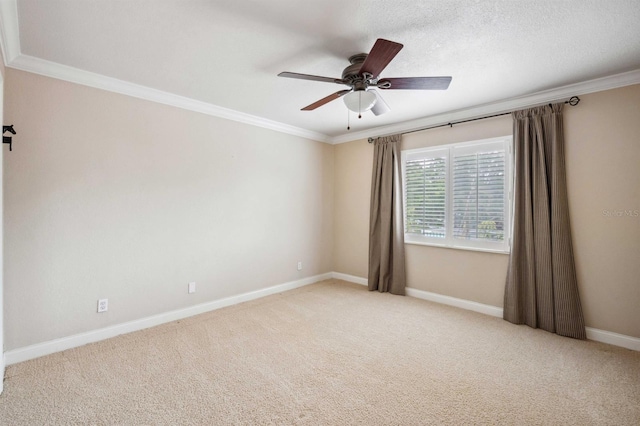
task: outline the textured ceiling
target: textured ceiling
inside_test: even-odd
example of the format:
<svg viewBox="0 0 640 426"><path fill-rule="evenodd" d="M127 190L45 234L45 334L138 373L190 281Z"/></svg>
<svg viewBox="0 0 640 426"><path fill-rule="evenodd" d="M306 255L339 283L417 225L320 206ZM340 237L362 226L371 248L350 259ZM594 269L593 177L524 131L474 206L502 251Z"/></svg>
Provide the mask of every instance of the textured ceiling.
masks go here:
<svg viewBox="0 0 640 426"><path fill-rule="evenodd" d="M351 133L508 99L640 68L640 3L636 0L492 0L441 0L437 1L399 0L330 0L316 1L288 0L123 0L113 1L83 0L17 0L20 53L186 97L331 136L346 134L347 110L340 99L313 111L304 113L300 108L345 87L327 83L280 78L276 76L281 70L339 78L350 54L368 52L377 38L391 39L406 46L383 72L382 77L450 75L454 78L448 91L387 91L381 92L392 111L379 117L367 112L360 121L351 114Z"/></svg>

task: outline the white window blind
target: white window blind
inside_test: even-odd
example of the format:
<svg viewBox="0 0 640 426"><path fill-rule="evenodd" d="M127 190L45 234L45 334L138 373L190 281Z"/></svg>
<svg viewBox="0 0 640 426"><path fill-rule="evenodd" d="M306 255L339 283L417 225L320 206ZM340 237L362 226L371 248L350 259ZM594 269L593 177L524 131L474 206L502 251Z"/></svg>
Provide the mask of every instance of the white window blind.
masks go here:
<svg viewBox="0 0 640 426"><path fill-rule="evenodd" d="M409 243L420 243L462 248L498 251L508 251L510 211L511 156L510 152L511 138L507 137L403 152L404 193L405 207L405 240Z"/></svg>
<svg viewBox="0 0 640 426"><path fill-rule="evenodd" d="M445 218L446 209L445 188L447 157L447 152L435 152L427 156L417 156L407 160L405 167L405 194L406 228L407 232L437 238L445 238Z"/></svg>

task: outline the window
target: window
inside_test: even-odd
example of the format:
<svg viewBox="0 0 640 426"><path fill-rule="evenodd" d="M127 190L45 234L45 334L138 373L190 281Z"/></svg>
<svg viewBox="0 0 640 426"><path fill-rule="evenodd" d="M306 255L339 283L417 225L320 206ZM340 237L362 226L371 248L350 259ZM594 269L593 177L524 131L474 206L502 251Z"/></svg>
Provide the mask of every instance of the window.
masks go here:
<svg viewBox="0 0 640 426"><path fill-rule="evenodd" d="M405 242L460 248L502 252L509 252L510 225L511 163L511 136L451 145L402 151L405 224Z"/></svg>

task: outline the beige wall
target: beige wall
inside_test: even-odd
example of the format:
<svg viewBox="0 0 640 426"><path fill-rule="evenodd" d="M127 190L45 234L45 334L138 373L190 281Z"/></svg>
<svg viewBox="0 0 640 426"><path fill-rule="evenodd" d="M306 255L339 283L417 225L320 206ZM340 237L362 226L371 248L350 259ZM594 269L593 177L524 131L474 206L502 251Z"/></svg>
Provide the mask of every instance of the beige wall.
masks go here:
<svg viewBox="0 0 640 426"><path fill-rule="evenodd" d="M565 123L568 189L577 273L586 323L589 326L640 338L640 84L623 88L582 96L579 106L565 110ZM639 215L627 216L608 215L604 212L637 211Z"/></svg>
<svg viewBox="0 0 640 426"><path fill-rule="evenodd" d="M640 338L640 217L606 217L602 210L640 210L640 85L582 96L580 106L566 108L565 120L568 190L578 279L587 326ZM505 255L406 244L408 286L413 288L501 307L508 259ZM368 212L372 154L372 146L363 140L335 146L335 171L334 264L336 271L361 277L367 276ZM467 141L511 134L511 117L506 116L410 134L403 136L403 149Z"/></svg>
<svg viewBox="0 0 640 426"><path fill-rule="evenodd" d="M5 73L5 123L15 124L19 133L14 151L4 156L4 239L5 351L335 270L366 278L372 146L363 140L334 146L10 69ZM579 107L565 109L569 196L579 283L587 325L640 338L640 218L615 212L640 210L640 86L634 86L583 96ZM504 255L413 245L406 245L409 287L501 307L508 256ZM404 149L499 136L511 133L511 120L508 116L405 135ZM96 314L96 299L109 298L109 313ZM185 290L189 280L198 282L198 293L189 296ZM296 261L304 261L303 272L296 271Z"/></svg>
<svg viewBox="0 0 640 426"><path fill-rule="evenodd" d="M18 132L14 151L5 155L5 350L9 350L307 277L332 271L333 149L330 145L7 68L5 91L5 122L14 123ZM96 304L98 298L109 298L109 312L97 315ZM197 281L197 292L189 296L186 284ZM303 261L303 271L297 271L297 261Z"/></svg>
<svg viewBox="0 0 640 426"><path fill-rule="evenodd" d="M4 286L3 281L3 261L4 257L3 252L3 244L1 243L4 239L3 234L3 213L4 209L3 204L3 197L0 195L0 374L4 375L5 368L4 361L4 336L4 294L3 290ZM0 120L4 126L4 124L10 125L11 123L5 122L3 117L4 93L4 85L5 67L4 65L2 48L0 47ZM5 148L4 143L0 152L0 190L1 192L4 185L3 181L4 179L3 160ZM3 383L0 379L0 393L3 393Z"/></svg>
<svg viewBox="0 0 640 426"><path fill-rule="evenodd" d="M371 184L371 170L373 158L373 148L364 140L354 142L335 145L334 232L333 262L335 271L361 277L368 277L368 268L369 208Z"/></svg>

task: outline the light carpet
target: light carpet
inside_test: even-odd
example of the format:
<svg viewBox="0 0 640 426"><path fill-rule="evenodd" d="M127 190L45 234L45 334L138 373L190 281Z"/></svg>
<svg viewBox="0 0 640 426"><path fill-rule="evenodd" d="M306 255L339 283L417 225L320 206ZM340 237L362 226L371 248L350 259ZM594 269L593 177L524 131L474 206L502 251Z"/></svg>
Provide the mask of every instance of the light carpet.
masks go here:
<svg viewBox="0 0 640 426"><path fill-rule="evenodd" d="M0 425L90 424L104 425L212 425L224 424L259 425L398 425L459 424L640 425L640 353L596 342L574 340L472 312L412 298L367 291L365 287L331 280L10 366L6 372L4 393L0 398Z"/></svg>

